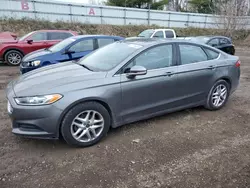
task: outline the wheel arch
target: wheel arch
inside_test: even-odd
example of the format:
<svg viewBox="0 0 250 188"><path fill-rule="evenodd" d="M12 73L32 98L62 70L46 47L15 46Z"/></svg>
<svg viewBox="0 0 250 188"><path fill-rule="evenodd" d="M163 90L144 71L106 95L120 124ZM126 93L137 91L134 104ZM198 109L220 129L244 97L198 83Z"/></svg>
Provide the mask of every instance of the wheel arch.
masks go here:
<svg viewBox="0 0 250 188"><path fill-rule="evenodd" d="M17 48L8 48L4 51L3 56L4 60L6 60L5 57L8 52L12 50L14 50L20 52L24 57L25 55L25 54L21 49Z"/></svg>
<svg viewBox="0 0 250 188"><path fill-rule="evenodd" d="M105 107L105 110L106 108L110 116L111 120L111 127L113 127L114 123L114 116L112 112L111 108L104 100L97 98L89 98L87 99L83 99L76 101L68 106L62 113L59 118L57 125L57 136L58 138L61 137L62 133L61 135L61 130L62 122L65 116L70 110L71 109L77 105L82 103L91 102L96 102L100 104Z"/></svg>
<svg viewBox="0 0 250 188"><path fill-rule="evenodd" d="M220 81L218 80L223 80L227 82L229 86L229 90L231 90L231 88L232 82L230 78L225 76L226 77L223 77L217 80L216 82Z"/></svg>

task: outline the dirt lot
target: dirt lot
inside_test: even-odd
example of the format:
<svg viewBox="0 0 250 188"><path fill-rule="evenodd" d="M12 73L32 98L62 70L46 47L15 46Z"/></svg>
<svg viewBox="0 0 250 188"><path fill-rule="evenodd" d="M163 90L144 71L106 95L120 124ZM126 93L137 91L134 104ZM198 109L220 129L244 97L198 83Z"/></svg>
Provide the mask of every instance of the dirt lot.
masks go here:
<svg viewBox="0 0 250 188"><path fill-rule="evenodd" d="M97 188L102 187L106 188L149 187L184 187L202 187L221 188L250 187L250 79L250 49L242 48L237 50L242 62L242 71L241 84L236 93L232 96L226 107L219 111L211 112L201 108L187 110L125 126L111 131L101 143L92 147L80 149L68 147L63 141L31 140L17 137L11 134L11 123L8 118L6 110L6 101L4 91L7 82L18 75L18 68L14 67L0 66L0 140L0 188L32 188L36 187L61 188L65 187L88 188Z"/></svg>

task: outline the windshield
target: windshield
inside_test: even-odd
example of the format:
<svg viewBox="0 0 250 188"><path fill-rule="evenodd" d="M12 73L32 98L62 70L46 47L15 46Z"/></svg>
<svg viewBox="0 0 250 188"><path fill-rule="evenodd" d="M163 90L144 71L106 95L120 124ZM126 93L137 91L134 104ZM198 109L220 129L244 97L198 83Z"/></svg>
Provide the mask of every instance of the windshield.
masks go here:
<svg viewBox="0 0 250 188"><path fill-rule="evenodd" d="M18 39L21 41L25 40L28 36L32 35L34 32L30 32L32 33L29 33Z"/></svg>
<svg viewBox="0 0 250 188"><path fill-rule="evenodd" d="M49 48L49 51L56 52L60 51L66 47L70 44L74 42L76 39L72 38L67 38L69 39L66 39L60 42Z"/></svg>
<svg viewBox="0 0 250 188"><path fill-rule="evenodd" d="M120 42L116 42L111 44L110 44L101 48L82 58L78 63L87 67L94 71L106 71L110 70L116 66L124 60L130 55L143 46L138 45Z"/></svg>
<svg viewBox="0 0 250 188"><path fill-rule="evenodd" d="M154 32L154 30L148 29L150 30L146 30L142 32L137 36L139 37L143 37L150 38L151 36Z"/></svg>

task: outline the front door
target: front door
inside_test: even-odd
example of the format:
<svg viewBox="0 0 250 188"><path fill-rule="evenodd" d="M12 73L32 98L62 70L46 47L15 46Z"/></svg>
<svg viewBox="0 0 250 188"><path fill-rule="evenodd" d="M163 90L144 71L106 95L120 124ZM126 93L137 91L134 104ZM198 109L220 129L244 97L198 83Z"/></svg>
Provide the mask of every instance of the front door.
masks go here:
<svg viewBox="0 0 250 188"><path fill-rule="evenodd" d="M85 39L78 41L75 43L68 49L69 53L63 54L62 55L58 57L57 61L60 62L68 61L73 60L77 60L83 57L91 52L95 49L94 44L94 39Z"/></svg>
<svg viewBox="0 0 250 188"><path fill-rule="evenodd" d="M26 39L22 42L24 42L23 47L26 54L27 54L34 51L45 48L49 47L48 46L47 33L45 32L35 32ZM28 43L29 40L32 40L32 42Z"/></svg>
<svg viewBox="0 0 250 188"><path fill-rule="evenodd" d="M123 69L123 74L121 74L122 105L122 110L120 115L123 117L124 122L130 122L142 119L167 110L167 109L175 107L175 95L177 75L175 75L176 70L176 66L173 66L173 62L175 62L175 51L172 44L162 45L152 48L141 53L135 58L127 65ZM133 65L139 65L144 67L148 70L146 75L137 76L134 78L128 78L126 74Z"/></svg>

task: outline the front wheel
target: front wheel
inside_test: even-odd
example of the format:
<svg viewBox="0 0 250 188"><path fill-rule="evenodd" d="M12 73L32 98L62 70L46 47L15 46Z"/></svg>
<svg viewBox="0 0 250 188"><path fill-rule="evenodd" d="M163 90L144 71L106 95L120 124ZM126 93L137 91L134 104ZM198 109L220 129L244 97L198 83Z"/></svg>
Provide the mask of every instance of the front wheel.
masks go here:
<svg viewBox="0 0 250 188"><path fill-rule="evenodd" d="M11 50L7 52L5 56L5 61L6 61L8 65L12 66L16 66L20 65L21 61L23 57L23 54L20 52L16 50Z"/></svg>
<svg viewBox="0 0 250 188"><path fill-rule="evenodd" d="M216 110L220 109L225 105L227 101L229 96L230 88L229 84L224 80L218 80L211 89L208 95L207 100L205 107L210 110Z"/></svg>
<svg viewBox="0 0 250 188"><path fill-rule="evenodd" d="M93 145L101 140L107 133L110 127L111 122L109 113L106 108L102 105L96 102L88 102L82 103L77 105L70 110L66 115L62 123L61 130L62 135L64 139L68 144L83 147L89 146Z"/></svg>

